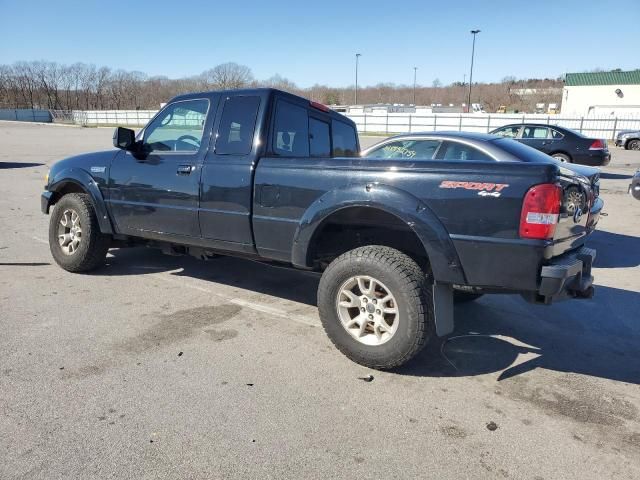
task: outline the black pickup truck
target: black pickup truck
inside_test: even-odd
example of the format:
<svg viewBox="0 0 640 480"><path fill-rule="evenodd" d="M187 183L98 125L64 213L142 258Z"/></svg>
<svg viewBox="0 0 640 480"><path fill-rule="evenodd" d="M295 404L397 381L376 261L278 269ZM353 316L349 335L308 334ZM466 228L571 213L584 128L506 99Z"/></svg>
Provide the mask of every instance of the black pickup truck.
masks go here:
<svg viewBox="0 0 640 480"><path fill-rule="evenodd" d="M598 196L598 169L561 164L540 152L509 139L486 135L438 132L429 135L430 153L406 155L390 159L361 157L355 125L351 120L317 103L272 88L187 94L172 99L136 137L131 129L117 128L114 134L114 150L80 155L57 162L51 169L41 201L42 212L51 214L49 239L52 256L61 267L72 272L86 272L103 264L109 248L141 244L207 259L219 254L244 256L322 273L317 296L321 323L338 349L355 361L374 368L395 368L412 358L434 335L443 336L453 331L453 301L472 300L485 293L518 293L530 301L548 304L557 299L589 297L593 294L591 267L596 252L583 245L599 219L603 203Z"/></svg>

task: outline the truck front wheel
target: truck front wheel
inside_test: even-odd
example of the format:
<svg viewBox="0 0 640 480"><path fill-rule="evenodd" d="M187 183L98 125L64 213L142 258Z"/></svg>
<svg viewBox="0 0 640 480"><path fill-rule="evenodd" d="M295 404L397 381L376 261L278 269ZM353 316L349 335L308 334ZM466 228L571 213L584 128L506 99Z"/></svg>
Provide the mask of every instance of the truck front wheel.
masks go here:
<svg viewBox="0 0 640 480"><path fill-rule="evenodd" d="M57 202L50 218L49 233L49 244L51 252L56 263L69 272L84 272L92 270L103 264L110 244L110 237L101 233L93 206L87 194L71 193L65 195Z"/></svg>
<svg viewBox="0 0 640 480"><path fill-rule="evenodd" d="M341 352L353 361L370 368L387 369L398 367L413 358L424 346L434 333L433 296L431 286L424 273L414 260L397 250L383 246L366 246L349 251L335 259L323 273L318 290L318 304L320 316L324 329L330 339Z"/></svg>

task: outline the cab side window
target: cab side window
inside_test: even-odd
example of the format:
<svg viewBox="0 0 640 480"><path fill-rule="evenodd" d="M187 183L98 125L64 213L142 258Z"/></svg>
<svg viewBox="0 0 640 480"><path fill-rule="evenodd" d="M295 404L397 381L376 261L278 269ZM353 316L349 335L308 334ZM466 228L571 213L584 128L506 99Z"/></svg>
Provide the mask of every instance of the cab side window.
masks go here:
<svg viewBox="0 0 640 480"><path fill-rule="evenodd" d="M143 141L148 152L158 151L167 152L197 152L200 148L203 136L203 131L209 105L209 101L205 99L196 99L198 100L178 101L166 106L145 129Z"/></svg>
<svg viewBox="0 0 640 480"><path fill-rule="evenodd" d="M313 117L309 117L309 132L310 156L315 157L329 157L331 153L330 126L328 123Z"/></svg>
<svg viewBox="0 0 640 480"><path fill-rule="evenodd" d="M357 137L355 130L351 125L333 119L332 124L332 131L333 149L332 156L337 157L353 157L358 155Z"/></svg>
<svg viewBox="0 0 640 480"><path fill-rule="evenodd" d="M438 157L443 160L454 161L494 161L493 158L476 148L466 144L455 142L445 141L442 147L438 153Z"/></svg>
<svg viewBox="0 0 640 480"><path fill-rule="evenodd" d="M278 100L276 110L273 137L273 145L274 153L280 156L301 157L309 157L309 122L307 109L298 106L283 100Z"/></svg>
<svg viewBox="0 0 640 480"><path fill-rule="evenodd" d="M250 153L252 149L256 122L258 111L260 104L260 98L256 96L238 96L227 98L224 103L222 115L218 129L218 134L215 147L215 153L221 155L245 155Z"/></svg>

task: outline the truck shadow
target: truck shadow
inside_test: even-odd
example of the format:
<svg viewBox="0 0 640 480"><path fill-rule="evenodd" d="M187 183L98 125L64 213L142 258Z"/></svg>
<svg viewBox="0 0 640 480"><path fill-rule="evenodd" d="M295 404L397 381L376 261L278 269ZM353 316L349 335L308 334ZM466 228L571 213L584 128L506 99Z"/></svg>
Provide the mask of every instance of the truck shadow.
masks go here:
<svg viewBox="0 0 640 480"><path fill-rule="evenodd" d="M445 340L437 339L408 365L396 370L395 374L422 377L444 377L473 376L500 372L499 381L540 368L562 372L570 372L636 384L640 384L640 322L636 321L640 307L640 293L598 285L594 299L562 302L549 306L530 305L516 295L488 295L472 303L455 306L456 331ZM165 271L179 277L190 277L315 306L319 275L267 265L240 258L222 257L206 262L188 257L170 257L154 249L132 248L111 251L107 266L95 273L99 275L138 275ZM625 236L601 232L604 238Z"/></svg>
<svg viewBox="0 0 640 480"><path fill-rule="evenodd" d="M39 166L45 165L43 163L23 162L0 162L0 169L6 169L27 168Z"/></svg>
<svg viewBox="0 0 640 480"><path fill-rule="evenodd" d="M594 266L600 268L609 268L632 267L640 265L640 237L613 233L605 231L595 230L589 239L588 246L597 250L597 254Z"/></svg>
<svg viewBox="0 0 640 480"><path fill-rule="evenodd" d="M454 333L440 342L439 348L428 349L412 362L396 372L404 375L433 377L454 376L473 376L500 372L499 381L540 368L561 372L575 373L636 384L640 384L640 324L636 321L640 307L640 293L597 285L594 299L563 302L550 306L529 305L517 296L499 295L485 297L473 303L455 307L456 328Z"/></svg>
<svg viewBox="0 0 640 480"><path fill-rule="evenodd" d="M318 274L270 265L235 257L217 257L207 262L186 256L172 256L166 255L155 249L141 247L111 250L105 267L96 271L94 275L122 276L147 274L171 271L173 276L193 278L218 283L313 306L316 306L316 295L319 279Z"/></svg>
<svg viewBox="0 0 640 480"><path fill-rule="evenodd" d="M620 174L604 172L600 172L600 178L603 179L631 179L633 175L627 174Z"/></svg>

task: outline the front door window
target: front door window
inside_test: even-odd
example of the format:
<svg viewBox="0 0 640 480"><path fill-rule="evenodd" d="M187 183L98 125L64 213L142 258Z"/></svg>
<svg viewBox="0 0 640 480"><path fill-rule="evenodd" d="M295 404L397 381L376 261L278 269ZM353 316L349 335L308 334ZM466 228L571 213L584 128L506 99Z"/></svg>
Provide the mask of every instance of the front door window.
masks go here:
<svg viewBox="0 0 640 480"><path fill-rule="evenodd" d="M144 139L144 145L147 152L197 152L200 148L202 142L204 125L209 105L209 101L205 99L194 99L196 100L180 101L170 104L155 117L145 130Z"/></svg>

